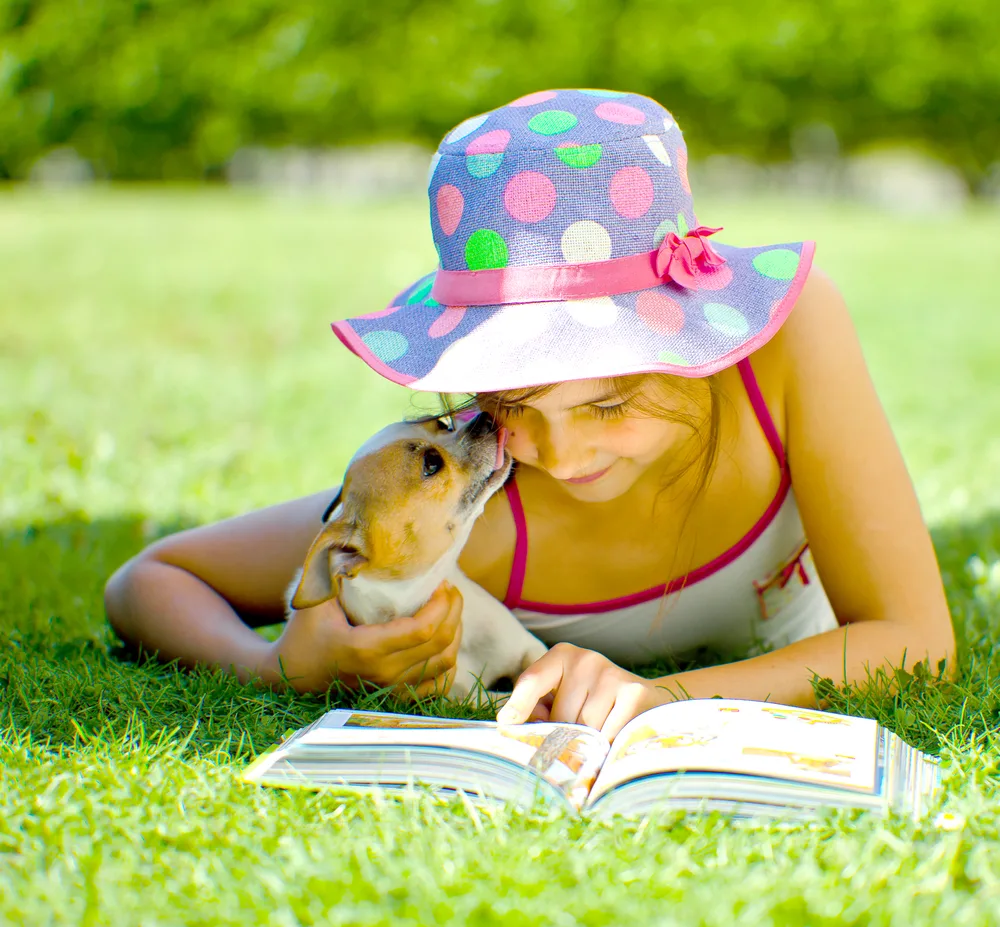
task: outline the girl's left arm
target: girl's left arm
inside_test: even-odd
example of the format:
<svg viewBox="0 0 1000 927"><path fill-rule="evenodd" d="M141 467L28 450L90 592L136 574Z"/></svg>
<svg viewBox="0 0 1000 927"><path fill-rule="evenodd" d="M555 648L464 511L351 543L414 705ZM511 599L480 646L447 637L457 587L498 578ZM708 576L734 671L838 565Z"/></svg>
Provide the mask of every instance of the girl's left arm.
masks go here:
<svg viewBox="0 0 1000 927"><path fill-rule="evenodd" d="M510 700L508 716L527 714L520 701L536 705L535 691L555 692L552 720L579 720L614 735L632 716L656 704L685 698L724 697L763 700L805 707L817 706L811 682L813 672L840 685L864 682L879 666L904 667L926 659L932 672L946 659L948 676L954 676L955 639L936 556L909 475L870 377L851 318L839 291L826 275L814 268L792 313L765 351L783 373L787 451L800 513L822 583L842 627L794 643L770 653L729 664L695 670L655 680L642 680L589 651L561 644L523 674ZM539 705L535 715L549 713ZM576 711L577 717L557 717Z"/></svg>

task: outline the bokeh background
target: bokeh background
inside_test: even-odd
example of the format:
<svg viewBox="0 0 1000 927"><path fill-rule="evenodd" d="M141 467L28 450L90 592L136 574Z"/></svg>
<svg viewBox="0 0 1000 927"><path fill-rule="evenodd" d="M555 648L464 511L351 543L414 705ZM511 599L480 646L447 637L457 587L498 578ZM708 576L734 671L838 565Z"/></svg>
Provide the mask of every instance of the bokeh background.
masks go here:
<svg viewBox="0 0 1000 927"><path fill-rule="evenodd" d="M1000 86L999 12L993 0L829 0L821 5L804 0L721 0L680 6L652 0L382 0L368 4L290 0L3 0L0 14L0 176L18 179L46 173L39 163L57 152L80 159L76 169L109 179L211 179L230 176L246 148L293 146L306 149L381 141L413 141L433 148L446 129L468 116L542 87L610 87L645 93L663 101L691 135L699 158L718 152L768 162L856 153L877 143L900 142L951 165L969 191L986 195L997 184Z"/></svg>

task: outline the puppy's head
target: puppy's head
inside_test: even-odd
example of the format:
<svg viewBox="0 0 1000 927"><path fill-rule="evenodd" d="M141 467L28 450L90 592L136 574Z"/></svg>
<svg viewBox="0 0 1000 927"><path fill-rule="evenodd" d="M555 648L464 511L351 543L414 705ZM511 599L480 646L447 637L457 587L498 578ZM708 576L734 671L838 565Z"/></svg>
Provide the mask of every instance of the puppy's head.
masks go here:
<svg viewBox="0 0 1000 927"><path fill-rule="evenodd" d="M310 549L291 604L296 610L313 606L339 594L341 581L363 572L375 580L404 580L424 575L448 552L465 544L473 522L482 511L489 497L505 482L513 461L504 448L506 433L482 413L458 427L438 418L396 423L380 431L362 446L349 463L339 498Z"/></svg>

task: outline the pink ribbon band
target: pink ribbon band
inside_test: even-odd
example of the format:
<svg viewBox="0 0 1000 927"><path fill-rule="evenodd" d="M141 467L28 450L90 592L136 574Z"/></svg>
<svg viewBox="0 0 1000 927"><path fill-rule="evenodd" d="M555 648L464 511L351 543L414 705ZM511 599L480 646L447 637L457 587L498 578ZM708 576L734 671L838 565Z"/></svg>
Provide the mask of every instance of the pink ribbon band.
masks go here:
<svg viewBox="0 0 1000 927"><path fill-rule="evenodd" d="M657 250L604 261L570 264L514 267L473 271L437 271L430 297L445 306L480 306L584 299L648 289L670 281L689 289L699 289L699 275L710 273L726 262L704 238L721 230L698 226L682 238L670 232Z"/></svg>

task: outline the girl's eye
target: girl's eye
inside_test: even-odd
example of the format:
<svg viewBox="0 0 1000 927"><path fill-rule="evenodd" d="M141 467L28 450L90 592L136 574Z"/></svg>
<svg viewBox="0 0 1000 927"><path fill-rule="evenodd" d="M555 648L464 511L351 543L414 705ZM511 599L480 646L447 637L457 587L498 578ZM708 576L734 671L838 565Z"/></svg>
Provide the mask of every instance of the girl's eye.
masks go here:
<svg viewBox="0 0 1000 927"><path fill-rule="evenodd" d="M444 468L445 461L439 451L434 448L429 448L425 450L423 457L423 476L427 478L432 476Z"/></svg>
<svg viewBox="0 0 1000 927"><path fill-rule="evenodd" d="M602 419L619 418L624 416L628 406L628 402L623 402L613 406L593 406L591 407L597 417Z"/></svg>
<svg viewBox="0 0 1000 927"><path fill-rule="evenodd" d="M522 414L524 410L524 406L512 405L501 407L498 411L498 417L505 419L513 418Z"/></svg>

